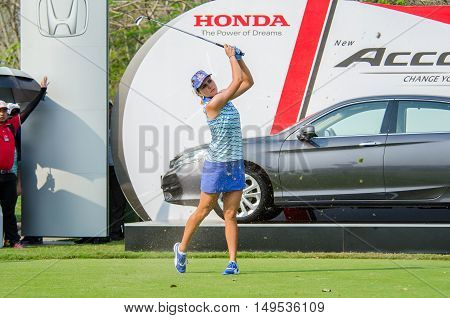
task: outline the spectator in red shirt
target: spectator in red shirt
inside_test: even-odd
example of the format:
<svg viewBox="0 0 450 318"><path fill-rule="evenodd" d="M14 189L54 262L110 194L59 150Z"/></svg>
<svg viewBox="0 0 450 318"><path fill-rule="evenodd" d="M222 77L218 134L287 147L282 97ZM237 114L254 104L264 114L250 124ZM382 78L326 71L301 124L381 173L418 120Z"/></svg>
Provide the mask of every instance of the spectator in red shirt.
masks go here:
<svg viewBox="0 0 450 318"><path fill-rule="evenodd" d="M20 241L20 235L18 234L17 221L15 215L15 207L18 195L21 193L20 172L20 126L28 117L45 95L48 84L46 75L41 82L41 90L37 97L27 106L25 110L18 115L10 117L8 115L8 107L4 101L0 101L0 204L2 208L3 216L3 220L4 236L6 244L14 248L22 248L23 246Z"/></svg>
<svg viewBox="0 0 450 318"><path fill-rule="evenodd" d="M4 101L0 101L0 203L3 214L3 222L4 234L6 245L9 245L14 248L22 248L20 241L20 237L18 233L16 217L15 216L15 207L17 199L17 155L15 138L15 134L20 126L20 120L18 116L8 119L8 107Z"/></svg>

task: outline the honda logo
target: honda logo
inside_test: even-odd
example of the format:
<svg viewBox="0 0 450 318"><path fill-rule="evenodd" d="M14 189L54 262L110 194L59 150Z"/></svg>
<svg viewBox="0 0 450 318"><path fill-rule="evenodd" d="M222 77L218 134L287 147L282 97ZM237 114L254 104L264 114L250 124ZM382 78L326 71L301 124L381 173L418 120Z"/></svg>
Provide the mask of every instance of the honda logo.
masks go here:
<svg viewBox="0 0 450 318"><path fill-rule="evenodd" d="M88 23L88 0L40 0L38 10L39 30L42 35L48 37L54 37L59 38L80 36L86 32Z"/></svg>

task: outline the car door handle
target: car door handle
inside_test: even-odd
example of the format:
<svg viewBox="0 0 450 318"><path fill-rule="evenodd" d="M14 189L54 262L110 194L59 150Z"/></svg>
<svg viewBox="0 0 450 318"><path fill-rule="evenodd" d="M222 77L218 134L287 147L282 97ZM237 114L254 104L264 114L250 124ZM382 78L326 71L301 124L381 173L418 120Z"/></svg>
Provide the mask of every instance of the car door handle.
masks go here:
<svg viewBox="0 0 450 318"><path fill-rule="evenodd" d="M380 144L376 142L363 142L365 143L360 143L359 146L362 147L367 147L376 146Z"/></svg>

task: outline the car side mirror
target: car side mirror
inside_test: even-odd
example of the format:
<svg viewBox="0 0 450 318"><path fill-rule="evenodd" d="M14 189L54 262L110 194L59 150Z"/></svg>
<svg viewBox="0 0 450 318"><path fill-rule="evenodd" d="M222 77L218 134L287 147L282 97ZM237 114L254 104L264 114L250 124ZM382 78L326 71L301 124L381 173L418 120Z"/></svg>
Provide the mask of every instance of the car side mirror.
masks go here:
<svg viewBox="0 0 450 318"><path fill-rule="evenodd" d="M317 137L317 135L315 131L315 127L312 125L308 125L301 128L299 133L297 136L298 140L303 141L308 141L315 137Z"/></svg>

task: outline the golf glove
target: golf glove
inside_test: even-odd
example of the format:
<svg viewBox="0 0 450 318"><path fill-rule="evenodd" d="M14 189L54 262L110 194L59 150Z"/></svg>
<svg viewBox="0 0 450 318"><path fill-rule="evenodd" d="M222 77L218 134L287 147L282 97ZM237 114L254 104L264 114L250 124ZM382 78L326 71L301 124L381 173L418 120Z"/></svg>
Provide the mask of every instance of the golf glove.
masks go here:
<svg viewBox="0 0 450 318"><path fill-rule="evenodd" d="M235 52L236 61L237 59L238 61L242 59L242 56L244 56L244 54L239 48L235 47L234 46Z"/></svg>

